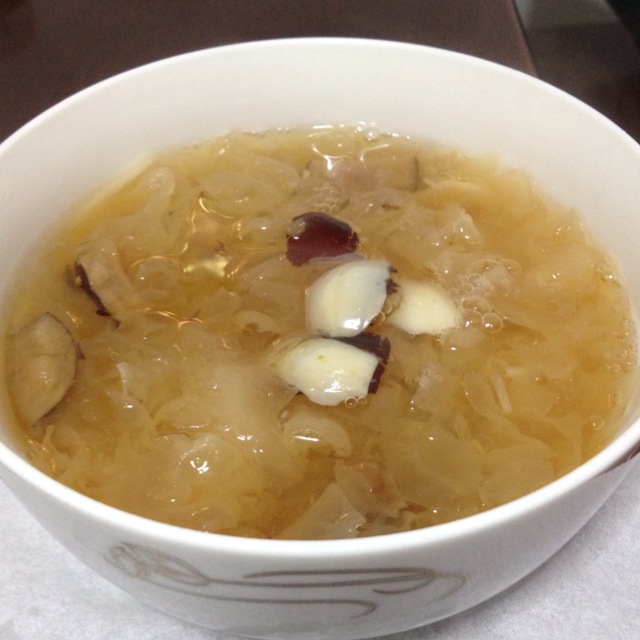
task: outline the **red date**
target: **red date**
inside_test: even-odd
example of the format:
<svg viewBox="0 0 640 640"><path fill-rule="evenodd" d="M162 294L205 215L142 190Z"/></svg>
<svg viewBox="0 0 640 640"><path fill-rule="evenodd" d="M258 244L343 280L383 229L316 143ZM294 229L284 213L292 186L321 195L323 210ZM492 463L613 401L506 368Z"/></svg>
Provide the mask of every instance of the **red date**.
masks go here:
<svg viewBox="0 0 640 640"><path fill-rule="evenodd" d="M373 395L377 391L390 356L391 345L389 339L375 334L367 333L361 333L355 336L343 338L338 338L338 340L356 347L372 354L378 358L378 365L375 370L368 388L368 393Z"/></svg>
<svg viewBox="0 0 640 640"><path fill-rule="evenodd" d="M300 266L315 258L328 257L333 257L357 251L359 244L359 239L357 234L348 224L321 212L309 212L293 218L287 237L287 257L293 265Z"/></svg>

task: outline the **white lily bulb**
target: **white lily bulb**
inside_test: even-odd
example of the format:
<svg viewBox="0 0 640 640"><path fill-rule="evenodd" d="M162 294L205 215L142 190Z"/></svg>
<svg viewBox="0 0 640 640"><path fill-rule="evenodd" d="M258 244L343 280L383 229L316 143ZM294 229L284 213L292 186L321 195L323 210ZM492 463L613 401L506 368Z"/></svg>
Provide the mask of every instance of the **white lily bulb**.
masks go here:
<svg viewBox="0 0 640 640"><path fill-rule="evenodd" d="M352 397L363 397L367 395L369 386L379 362L376 356L368 352L335 339L318 337L304 340L285 353L278 366L279 372L285 382L296 388L317 404L328 406L335 406Z"/></svg>
<svg viewBox="0 0 640 640"><path fill-rule="evenodd" d="M332 337L351 337L357 335L366 329L372 321L381 311L387 296L387 284L389 277L389 265L383 262L368 260L359 260L345 263L335 267L318 278L308 290L306 300L307 329L312 333Z"/></svg>
<svg viewBox="0 0 640 640"><path fill-rule="evenodd" d="M398 280L399 288L400 302L398 306L388 317L389 322L408 333L416 335L425 334L437 335L448 329L456 327L458 323L458 308L449 293L437 283L408 280Z"/></svg>

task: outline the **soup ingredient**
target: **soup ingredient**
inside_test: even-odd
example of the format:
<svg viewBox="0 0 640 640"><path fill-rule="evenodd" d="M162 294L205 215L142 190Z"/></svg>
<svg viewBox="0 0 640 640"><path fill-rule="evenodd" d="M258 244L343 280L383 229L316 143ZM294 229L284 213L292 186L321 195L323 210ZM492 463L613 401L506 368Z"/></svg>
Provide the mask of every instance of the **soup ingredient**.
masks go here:
<svg viewBox="0 0 640 640"><path fill-rule="evenodd" d="M75 271L78 283L96 305L98 314L103 315L118 317L128 309L138 307L143 303L139 293L129 279L124 269L119 251L113 238L105 237L101 242L91 243L80 252L75 263Z"/></svg>
<svg viewBox="0 0 640 640"><path fill-rule="evenodd" d="M305 538L320 539L331 539L339 537L357 537L359 529L366 524L366 519L351 504L344 493L337 484L330 484L314 504L300 517L298 521L281 532L280 537L287 539Z"/></svg>
<svg viewBox="0 0 640 640"><path fill-rule="evenodd" d="M369 384L368 393L373 394L377 392L379 386L384 372L389 361L391 349L391 344L389 338L375 334L366 332L350 337L339 338L340 341L355 346L377 357L378 365Z"/></svg>
<svg viewBox="0 0 640 640"><path fill-rule="evenodd" d="M110 313L104 305L100 297L94 291L91 280L86 270L80 261L77 261L74 270L76 283L85 291L93 303L95 304L98 315L107 316L111 315Z"/></svg>
<svg viewBox="0 0 640 640"><path fill-rule="evenodd" d="M336 406L352 398L356 400L367 395L378 364L378 357L353 345L335 339L325 338L309 338L299 343L289 350L279 362L278 368L284 380L301 391L312 401L320 405Z"/></svg>
<svg viewBox="0 0 640 640"><path fill-rule="evenodd" d="M27 425L32 425L52 410L64 397L73 383L76 371L77 349L72 336L62 323L49 313L45 313L21 329L10 338L8 360L13 397L18 414Z"/></svg>
<svg viewBox="0 0 640 640"><path fill-rule="evenodd" d="M364 331L381 311L387 296L390 267L384 262L368 260L351 261L333 268L323 274L307 289L306 302L307 329L312 333L333 337L343 337L354 336Z"/></svg>
<svg viewBox="0 0 640 640"><path fill-rule="evenodd" d="M289 230L287 241L287 257L294 265L299 266L313 259L325 257L334 257L351 253L357 250L359 241L358 236L348 224L322 212L308 212L294 218Z"/></svg>
<svg viewBox="0 0 640 640"><path fill-rule="evenodd" d="M428 334L438 335L449 329L455 328L458 323L457 319L459 314L458 309L451 296L440 286L433 282L423 281L403 280L398 282L398 294L400 301L389 318L390 323L413 335Z"/></svg>

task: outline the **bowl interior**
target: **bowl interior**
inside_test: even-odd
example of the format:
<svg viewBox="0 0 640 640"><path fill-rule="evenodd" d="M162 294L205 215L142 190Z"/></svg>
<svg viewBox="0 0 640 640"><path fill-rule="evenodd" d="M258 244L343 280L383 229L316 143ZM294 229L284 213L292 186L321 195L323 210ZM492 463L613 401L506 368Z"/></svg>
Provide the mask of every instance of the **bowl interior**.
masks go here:
<svg viewBox="0 0 640 640"><path fill-rule="evenodd" d="M5 306L20 266L58 216L92 196L97 190L157 151L196 142L234 130L260 130L283 127L362 123L419 139L441 143L475 154L498 154L504 165L524 170L553 198L578 209L590 230L619 261L637 314L640 310L640 257L635 240L640 231L640 147L612 123L573 98L524 74L463 55L406 44L357 40L305 39L236 45L188 54L125 73L73 96L29 123L0 146L0 192L3 196L0 242L0 310ZM599 456L540 495L550 497L610 467L640 442L640 426L636 422L640 409L637 402L629 410L629 429ZM26 478L85 506L90 502L43 478L7 449L0 447L0 461Z"/></svg>

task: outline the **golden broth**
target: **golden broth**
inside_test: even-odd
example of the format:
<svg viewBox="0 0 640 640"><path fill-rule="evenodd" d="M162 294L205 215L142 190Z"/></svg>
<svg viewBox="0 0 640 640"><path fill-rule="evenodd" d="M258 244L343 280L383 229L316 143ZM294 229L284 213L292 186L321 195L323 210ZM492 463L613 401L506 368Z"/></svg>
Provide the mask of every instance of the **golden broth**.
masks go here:
<svg viewBox="0 0 640 640"><path fill-rule="evenodd" d="M54 234L21 280L8 324L9 389L26 356L15 348L15 335L43 313L57 318L72 336L79 353L73 383L55 407L33 423L15 421L29 461L64 484L105 503L153 519L210 532L268 538L334 538L377 535L429 526L477 513L522 496L558 478L600 451L618 431L636 376L635 328L625 292L609 257L586 236L576 213L549 202L524 175L500 168L494 159L476 159L397 137L343 127L235 135L165 154L124 186L69 220ZM329 407L317 404L282 380L276 363L290 342L308 334L304 298L311 284L344 258L323 258L295 267L285 253L293 218L315 210L349 224L360 238L359 254L392 265L394 277L439 283L458 308L457 325L434 335L412 335L389 322L395 310L392 294L368 331L388 339L392 351L376 392ZM99 314L73 267L81 257L102 268L101 300L110 315Z"/></svg>

